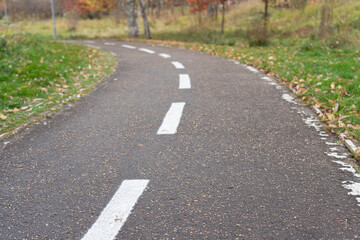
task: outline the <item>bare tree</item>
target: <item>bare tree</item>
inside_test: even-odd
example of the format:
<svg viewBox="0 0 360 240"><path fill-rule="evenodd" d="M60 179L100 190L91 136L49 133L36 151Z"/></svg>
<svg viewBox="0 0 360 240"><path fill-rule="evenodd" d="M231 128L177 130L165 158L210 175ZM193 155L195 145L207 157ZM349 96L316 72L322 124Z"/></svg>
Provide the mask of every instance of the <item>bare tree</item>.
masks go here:
<svg viewBox="0 0 360 240"><path fill-rule="evenodd" d="M144 26L145 38L147 39L151 39L151 35L148 22L146 12L146 0L139 0L139 4L142 17Z"/></svg>
<svg viewBox="0 0 360 240"><path fill-rule="evenodd" d="M129 37L132 38L139 37L139 29L137 17L136 4L136 0L127 0L127 9L128 21L129 33Z"/></svg>

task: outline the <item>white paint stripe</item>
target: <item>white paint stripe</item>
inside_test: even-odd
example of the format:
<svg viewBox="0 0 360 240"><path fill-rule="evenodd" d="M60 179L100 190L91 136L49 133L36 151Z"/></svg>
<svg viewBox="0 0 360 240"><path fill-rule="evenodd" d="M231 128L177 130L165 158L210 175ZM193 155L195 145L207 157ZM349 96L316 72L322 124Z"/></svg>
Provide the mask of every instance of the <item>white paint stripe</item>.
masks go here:
<svg viewBox="0 0 360 240"><path fill-rule="evenodd" d="M154 51L149 49L143 48L139 48L139 50L150 54L154 54L156 52Z"/></svg>
<svg viewBox="0 0 360 240"><path fill-rule="evenodd" d="M256 69L250 66L247 66L246 68L251 71L255 73L256 73L260 72Z"/></svg>
<svg viewBox="0 0 360 240"><path fill-rule="evenodd" d="M179 89L191 89L191 83L190 78L188 74L179 74Z"/></svg>
<svg viewBox="0 0 360 240"><path fill-rule="evenodd" d="M136 49L136 47L134 46L123 44L122 47L130 49Z"/></svg>
<svg viewBox="0 0 360 240"><path fill-rule="evenodd" d="M126 220L137 201L145 189L149 181L150 180L124 180L119 188L113 197L108 204L104 209L98 219L84 236L81 240L96 240L100 239L105 240L110 240L114 239Z"/></svg>
<svg viewBox="0 0 360 240"><path fill-rule="evenodd" d="M116 53L115 53L111 51L110 53L114 56L117 56Z"/></svg>
<svg viewBox="0 0 360 240"><path fill-rule="evenodd" d="M356 152L357 151L357 147L356 146L351 140L347 139L346 138L345 143L353 152Z"/></svg>
<svg viewBox="0 0 360 240"><path fill-rule="evenodd" d="M89 40L84 41L87 43L91 43L92 44L96 42Z"/></svg>
<svg viewBox="0 0 360 240"><path fill-rule="evenodd" d="M104 42L104 46L105 45L113 46L117 44L110 42L109 42Z"/></svg>
<svg viewBox="0 0 360 240"><path fill-rule="evenodd" d="M171 56L167 54L163 53L161 53L158 55L166 59L172 58L171 57Z"/></svg>
<svg viewBox="0 0 360 240"><path fill-rule="evenodd" d="M163 134L174 134L177 132L177 128L180 122L184 106L185 106L185 102L179 102L175 103L172 103L172 104L165 117L157 133L158 135Z"/></svg>
<svg viewBox="0 0 360 240"><path fill-rule="evenodd" d="M184 69L185 68L182 63L175 61L170 62L173 64L176 69Z"/></svg>

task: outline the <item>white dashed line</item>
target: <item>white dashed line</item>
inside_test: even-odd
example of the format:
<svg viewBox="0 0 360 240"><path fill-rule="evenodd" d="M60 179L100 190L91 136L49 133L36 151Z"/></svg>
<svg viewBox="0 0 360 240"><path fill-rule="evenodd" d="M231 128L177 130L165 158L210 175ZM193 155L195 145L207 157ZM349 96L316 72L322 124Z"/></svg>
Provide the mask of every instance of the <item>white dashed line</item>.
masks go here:
<svg viewBox="0 0 360 240"><path fill-rule="evenodd" d="M122 47L130 49L136 49L136 47L135 46L123 44Z"/></svg>
<svg viewBox="0 0 360 240"><path fill-rule="evenodd" d="M156 52L154 51L149 49L143 48L139 48L139 50L150 54L154 54Z"/></svg>
<svg viewBox="0 0 360 240"><path fill-rule="evenodd" d="M161 53L158 55L166 59L172 58L171 57L171 56L167 54L163 53Z"/></svg>
<svg viewBox="0 0 360 240"><path fill-rule="evenodd" d="M185 68L182 63L175 61L170 62L173 64L176 69L185 69Z"/></svg>
<svg viewBox="0 0 360 240"><path fill-rule="evenodd" d="M117 56L117 54L111 51L110 52L113 56Z"/></svg>
<svg viewBox="0 0 360 240"><path fill-rule="evenodd" d="M190 78L188 74L180 74L179 77L179 89L191 89L191 83Z"/></svg>
<svg viewBox="0 0 360 240"><path fill-rule="evenodd" d="M105 240L110 240L114 239L126 220L137 201L145 189L149 181L150 180L124 180L119 188L113 197L108 204L104 209L101 214L97 220L81 240L96 240L100 239Z"/></svg>
<svg viewBox="0 0 360 240"><path fill-rule="evenodd" d="M104 46L105 45L113 46L117 44L110 42L109 42L104 42Z"/></svg>
<svg viewBox="0 0 360 240"><path fill-rule="evenodd" d="M167 134L174 134L177 132L177 128L180 122L180 121L185 104L185 102L179 102L175 103L172 103L172 104L165 117L157 133L158 135Z"/></svg>

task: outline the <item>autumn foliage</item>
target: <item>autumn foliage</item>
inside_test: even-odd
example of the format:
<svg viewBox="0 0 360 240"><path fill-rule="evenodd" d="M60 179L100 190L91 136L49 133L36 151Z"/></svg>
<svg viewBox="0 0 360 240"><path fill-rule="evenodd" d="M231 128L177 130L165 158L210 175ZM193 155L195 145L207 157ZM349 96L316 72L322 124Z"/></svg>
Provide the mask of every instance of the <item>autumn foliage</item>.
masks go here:
<svg viewBox="0 0 360 240"><path fill-rule="evenodd" d="M78 12L80 17L87 18L92 18L98 16L102 14L105 15L109 13L111 9L115 6L116 2L116 0L67 0L65 4L65 9L69 11L72 10L76 9Z"/></svg>

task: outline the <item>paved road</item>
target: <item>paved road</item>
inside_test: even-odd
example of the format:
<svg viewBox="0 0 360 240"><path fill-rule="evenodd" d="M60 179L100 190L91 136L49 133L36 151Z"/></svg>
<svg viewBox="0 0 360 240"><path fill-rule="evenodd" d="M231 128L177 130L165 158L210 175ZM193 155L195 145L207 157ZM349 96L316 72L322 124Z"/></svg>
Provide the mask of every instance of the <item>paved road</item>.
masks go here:
<svg viewBox="0 0 360 240"><path fill-rule="evenodd" d="M310 109L303 107L292 98L286 87L277 84L256 70L228 60L188 50L138 43L90 41L81 43L99 47L111 52L119 58L119 64L117 72L96 90L41 124L32 127L11 138L0 152L0 239L148 239L360 239L360 208L357 201L359 178L354 172L343 146L338 144L336 138L323 130Z"/></svg>

